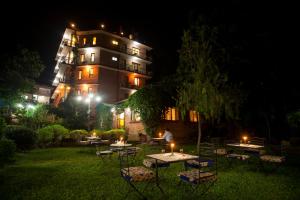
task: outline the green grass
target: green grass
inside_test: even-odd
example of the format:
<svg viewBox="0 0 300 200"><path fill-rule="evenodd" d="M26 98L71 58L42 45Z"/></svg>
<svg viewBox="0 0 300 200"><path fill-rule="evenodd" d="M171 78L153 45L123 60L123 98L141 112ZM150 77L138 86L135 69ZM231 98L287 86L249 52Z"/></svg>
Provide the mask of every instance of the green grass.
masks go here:
<svg viewBox="0 0 300 200"><path fill-rule="evenodd" d="M9 165L0 170L0 199L53 199L57 200L62 199L123 199L128 187L124 180L120 178L118 157L114 155L111 160L101 161L95 154L95 149L90 147L71 147L69 148L61 148L39 149L23 154L18 154L15 164ZM218 164L220 165L217 182L202 199L295 199L300 198L300 169L296 166L287 164L276 171L271 173L265 173L256 169L254 164L248 164L244 162L236 162L230 169L225 159L220 159ZM160 171L160 174L164 174L161 184L169 199L196 199L194 195L190 194L187 187L183 184L178 186L178 177L175 175L182 170L182 163L174 164L168 169ZM166 199L155 186L151 191L151 184L149 188L144 194L151 199ZM141 164L143 157L147 154L154 152L159 152L159 149L155 149L148 147L143 147L136 160L137 164ZM183 151L191 152L193 148L192 146L185 146ZM127 199L138 199L135 193L131 193Z"/></svg>

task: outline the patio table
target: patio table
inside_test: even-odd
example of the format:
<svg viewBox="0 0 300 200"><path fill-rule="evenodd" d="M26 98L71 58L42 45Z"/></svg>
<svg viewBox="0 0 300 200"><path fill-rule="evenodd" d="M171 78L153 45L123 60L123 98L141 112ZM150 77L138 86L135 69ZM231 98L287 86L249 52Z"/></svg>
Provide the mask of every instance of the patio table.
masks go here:
<svg viewBox="0 0 300 200"><path fill-rule="evenodd" d="M162 193L164 193L162 189L159 184L158 167L158 160L168 163L174 163L179 162L196 159L198 158L198 156L187 154L174 152L172 153L167 153L151 154L146 156L153 159L155 159L156 165L155 163L156 173L156 184L158 188L159 188Z"/></svg>
<svg viewBox="0 0 300 200"><path fill-rule="evenodd" d="M114 147L128 147L133 145L131 144L125 143L121 144L123 143L114 143L109 146Z"/></svg>
<svg viewBox="0 0 300 200"><path fill-rule="evenodd" d="M238 143L232 143L230 144L226 144L227 146L242 150L244 152L252 155L255 156L259 155L260 151L261 150L265 147L261 145L252 144Z"/></svg>

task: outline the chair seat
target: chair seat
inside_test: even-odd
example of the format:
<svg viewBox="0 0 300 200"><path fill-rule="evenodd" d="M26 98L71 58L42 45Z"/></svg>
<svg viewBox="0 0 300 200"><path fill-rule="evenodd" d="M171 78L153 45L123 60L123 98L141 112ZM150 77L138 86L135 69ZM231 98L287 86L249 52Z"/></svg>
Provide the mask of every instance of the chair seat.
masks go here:
<svg viewBox="0 0 300 200"><path fill-rule="evenodd" d="M204 172L200 171L197 169L192 169L194 170L184 171L179 173L178 175L181 180L188 182L193 183L195 184L204 182L213 181L217 178L215 174L211 172ZM199 174L200 172L200 176Z"/></svg>
<svg viewBox="0 0 300 200"><path fill-rule="evenodd" d="M125 168L121 169L121 173L123 177L129 181L138 182L142 181L146 181L151 180L155 178L154 172L146 168L141 166L136 166L138 167L133 167Z"/></svg>
<svg viewBox="0 0 300 200"><path fill-rule="evenodd" d="M200 167L205 167L212 166L213 164L213 160L207 159L200 159L200 163L199 161L198 159L193 159L195 160L189 160L185 162L185 166L194 168L198 168L199 167L199 163L200 165Z"/></svg>
<svg viewBox="0 0 300 200"><path fill-rule="evenodd" d="M218 155L226 155L227 153L226 149L224 148L221 148L214 150L214 153Z"/></svg>
<svg viewBox="0 0 300 200"><path fill-rule="evenodd" d="M97 156L104 155L108 155L113 153L113 152L109 150L104 150L106 151L97 151L96 154Z"/></svg>
<svg viewBox="0 0 300 200"><path fill-rule="evenodd" d="M231 158L235 158L241 160L245 160L250 158L250 156L249 155L239 154L231 153L233 154L227 154L226 157Z"/></svg>
<svg viewBox="0 0 300 200"><path fill-rule="evenodd" d="M261 156L260 155L260 159L263 161L272 162L278 163L281 163L285 161L285 157L283 156L266 155L265 155Z"/></svg>
<svg viewBox="0 0 300 200"><path fill-rule="evenodd" d="M157 160L153 159L149 158L151 159L144 159L143 161L143 165L149 168L155 168L156 166L156 161ZM169 167L170 165L169 163L158 160L157 161L157 167Z"/></svg>

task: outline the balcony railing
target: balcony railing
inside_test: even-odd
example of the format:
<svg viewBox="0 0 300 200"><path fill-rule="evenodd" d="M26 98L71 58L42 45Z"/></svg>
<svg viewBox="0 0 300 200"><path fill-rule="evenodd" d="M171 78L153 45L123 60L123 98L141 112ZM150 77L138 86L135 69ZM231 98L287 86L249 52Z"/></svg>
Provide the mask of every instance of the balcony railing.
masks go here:
<svg viewBox="0 0 300 200"><path fill-rule="evenodd" d="M128 82L124 82L126 81L120 83L120 85L121 87L129 89L133 89L137 90L141 88L142 87L131 84Z"/></svg>
<svg viewBox="0 0 300 200"><path fill-rule="evenodd" d="M150 75L151 73L146 71L146 70L141 69L140 67L136 68L132 67L134 66L129 64L124 65L126 64L121 64L120 62L119 67L120 70L125 70L127 71L136 73L146 75Z"/></svg>

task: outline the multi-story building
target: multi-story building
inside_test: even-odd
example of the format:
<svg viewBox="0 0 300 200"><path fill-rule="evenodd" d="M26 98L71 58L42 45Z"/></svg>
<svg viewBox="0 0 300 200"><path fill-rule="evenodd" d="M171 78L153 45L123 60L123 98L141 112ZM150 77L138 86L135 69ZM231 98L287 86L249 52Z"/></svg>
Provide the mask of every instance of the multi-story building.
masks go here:
<svg viewBox="0 0 300 200"><path fill-rule="evenodd" d="M103 25L97 30L91 30L85 31L77 29L73 23L71 27L66 29L65 31L56 56L57 63L54 70L56 75L52 85L56 87L52 96L54 105L57 105L66 99L72 90L76 95L84 97L90 94L99 95L104 103L113 104L117 103L126 99L138 89L144 86L147 80L151 78L148 66L152 63L148 53L152 48L134 40L131 34L126 38L122 31L119 35L105 31ZM115 126L123 128L122 121ZM92 110L95 105L91 105Z"/></svg>

